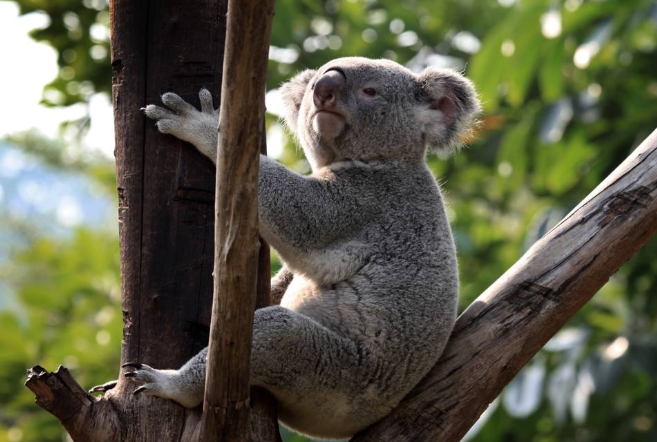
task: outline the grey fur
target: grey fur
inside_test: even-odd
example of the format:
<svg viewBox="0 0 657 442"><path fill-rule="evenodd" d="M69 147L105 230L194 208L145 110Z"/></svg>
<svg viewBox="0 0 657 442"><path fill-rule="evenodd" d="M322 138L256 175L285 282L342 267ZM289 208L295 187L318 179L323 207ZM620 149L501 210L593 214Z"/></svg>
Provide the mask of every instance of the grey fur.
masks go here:
<svg viewBox="0 0 657 442"><path fill-rule="evenodd" d="M456 253L438 185L423 160L428 149L452 151L480 109L472 83L454 71L429 69L418 75L391 61L344 57L330 62L316 71L304 71L280 89L287 108L286 123L299 140L312 167L312 176L300 176L269 158L261 156L259 179L259 212L262 236L276 249L286 266L273 281L273 294L282 299L280 305L261 309L255 315L250 381L271 391L279 401L280 421L296 431L320 438L345 438L386 416L439 359L455 321L458 287ZM217 124L218 112L213 109L208 91L201 90L201 113L171 92L162 97L167 109L149 104L144 113L155 120L161 132L189 141L216 163ZM157 370L143 366L131 376L144 383L143 393L175 400L188 408L202 403L206 350L177 370ZM314 126L317 108L312 99L316 82L330 69L343 73L344 87L339 90L335 111L341 115L340 134L334 137L322 136Z"/></svg>

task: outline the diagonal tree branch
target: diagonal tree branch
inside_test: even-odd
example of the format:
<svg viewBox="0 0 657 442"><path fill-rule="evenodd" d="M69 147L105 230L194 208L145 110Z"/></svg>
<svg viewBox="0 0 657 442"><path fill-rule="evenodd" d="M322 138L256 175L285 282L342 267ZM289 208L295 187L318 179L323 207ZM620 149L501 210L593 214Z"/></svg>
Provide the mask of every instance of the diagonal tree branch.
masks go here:
<svg viewBox="0 0 657 442"><path fill-rule="evenodd" d="M471 305L458 319L453 333L443 355L435 367L389 416L353 438L352 442L459 441L487 407L530 359L607 281L634 254L657 232L657 129L603 182L554 228L534 245L526 254Z"/></svg>

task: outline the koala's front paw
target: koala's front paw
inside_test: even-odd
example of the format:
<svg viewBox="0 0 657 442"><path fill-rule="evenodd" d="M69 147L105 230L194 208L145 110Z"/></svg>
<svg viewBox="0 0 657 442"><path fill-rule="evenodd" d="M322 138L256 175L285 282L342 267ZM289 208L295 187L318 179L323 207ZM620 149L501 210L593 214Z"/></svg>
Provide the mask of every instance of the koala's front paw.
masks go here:
<svg viewBox="0 0 657 442"><path fill-rule="evenodd" d="M195 146L199 151L216 163L217 132L218 130L219 110L214 108L211 93L206 89L201 89L199 96L201 107L201 112L176 94L171 92L163 94L162 101L167 108L154 105L149 105L143 109L146 116L157 121L156 125L161 133L172 135Z"/></svg>

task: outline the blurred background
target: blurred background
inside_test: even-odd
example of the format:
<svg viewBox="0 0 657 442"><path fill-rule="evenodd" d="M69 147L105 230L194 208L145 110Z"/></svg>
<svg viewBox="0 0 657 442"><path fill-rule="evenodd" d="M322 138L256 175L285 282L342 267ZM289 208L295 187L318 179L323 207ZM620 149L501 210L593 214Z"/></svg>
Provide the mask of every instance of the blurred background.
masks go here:
<svg viewBox="0 0 657 442"><path fill-rule="evenodd" d="M430 164L445 191L460 257L462 310L502 274L540 237L600 182L657 126L657 0L277 0L270 55L267 103L268 142L271 155L302 174L310 168L278 120L277 87L297 71L321 65L332 58L351 55L393 59L417 71L429 65L463 70L475 83L486 108L478 138L452 159L430 158ZM122 325L120 303L116 192L114 173L108 14L106 0L0 0L0 96L4 105L0 109L0 442L68 440L57 419L33 404L33 394L23 386L26 368L38 363L50 369L65 363L85 388L117 377ZM657 242L655 238L629 262L607 284L528 365L489 408L464 440L486 442L657 441ZM306 439L285 432L287 442Z"/></svg>

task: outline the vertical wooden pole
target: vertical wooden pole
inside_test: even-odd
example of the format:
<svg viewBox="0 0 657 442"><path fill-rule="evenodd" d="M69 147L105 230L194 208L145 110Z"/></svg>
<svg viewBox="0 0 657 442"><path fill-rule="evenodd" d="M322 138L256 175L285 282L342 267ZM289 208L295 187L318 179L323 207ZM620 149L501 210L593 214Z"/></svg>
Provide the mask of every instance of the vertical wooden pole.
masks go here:
<svg viewBox="0 0 657 442"><path fill-rule="evenodd" d="M215 223L214 292L203 413L200 436L204 442L225 441L247 441L247 421L250 408L249 364L256 290L256 278L258 254L258 178L259 158L264 120L264 95L273 8L273 0L229 0L228 19L225 50L216 182Z"/></svg>

